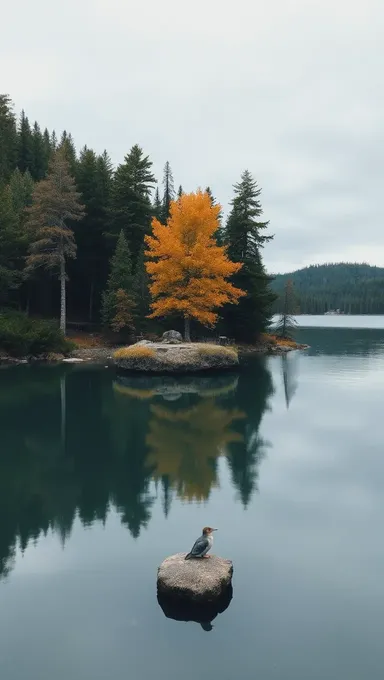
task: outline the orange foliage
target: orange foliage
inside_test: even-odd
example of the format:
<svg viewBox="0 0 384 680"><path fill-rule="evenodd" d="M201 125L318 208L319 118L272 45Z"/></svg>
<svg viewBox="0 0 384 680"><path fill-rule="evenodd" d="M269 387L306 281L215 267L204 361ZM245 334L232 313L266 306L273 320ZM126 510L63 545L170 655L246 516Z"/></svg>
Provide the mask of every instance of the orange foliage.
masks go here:
<svg viewBox="0 0 384 680"><path fill-rule="evenodd" d="M288 339L286 338L282 338L275 335L267 334L262 334L261 338L263 342L266 342L271 343L278 346L283 346L290 347L294 348L298 346L298 343L293 340Z"/></svg>
<svg viewBox="0 0 384 680"><path fill-rule="evenodd" d="M145 255L151 260L146 263L147 271L151 278L150 291L153 299L151 317L167 316L172 313L181 313L186 319L195 318L205 325L212 326L217 322L217 314L215 310L227 303L237 303L239 298L245 293L231 284L227 279L238 271L243 265L229 261L225 248L217 246L214 236L219 227L218 217L221 209L220 205L212 206L208 193L197 192L183 195L176 201L171 202L170 215L166 225L162 225L156 218L152 223L153 235L146 237L147 250Z"/></svg>

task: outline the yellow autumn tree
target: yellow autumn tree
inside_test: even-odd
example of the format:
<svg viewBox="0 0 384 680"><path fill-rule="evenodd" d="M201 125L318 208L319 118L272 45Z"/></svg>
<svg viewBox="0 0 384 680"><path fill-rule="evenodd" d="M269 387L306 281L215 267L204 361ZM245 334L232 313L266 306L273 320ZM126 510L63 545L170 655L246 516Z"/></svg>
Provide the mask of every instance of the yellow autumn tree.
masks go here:
<svg viewBox="0 0 384 680"><path fill-rule="evenodd" d="M241 268L242 264L230 262L225 247L218 246L214 236L219 227L220 205L212 205L211 199L208 193L199 191L196 193L184 194L170 204L170 215L166 225L161 224L155 217L152 222L152 235L146 236L147 256L146 268L151 280L150 291L152 298L150 318L161 317L176 313L183 314L185 325L185 340L190 342L190 319L194 318L203 324L210 327L214 326L218 318L217 310L227 303L237 303L244 292L233 285L228 279Z"/></svg>

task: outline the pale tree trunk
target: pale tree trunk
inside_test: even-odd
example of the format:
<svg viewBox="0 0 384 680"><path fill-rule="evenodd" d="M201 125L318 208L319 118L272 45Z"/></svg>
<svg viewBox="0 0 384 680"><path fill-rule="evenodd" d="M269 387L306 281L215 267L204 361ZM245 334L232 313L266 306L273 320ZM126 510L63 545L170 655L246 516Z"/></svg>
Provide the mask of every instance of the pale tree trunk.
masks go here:
<svg viewBox="0 0 384 680"><path fill-rule="evenodd" d="M191 342L190 333L190 318L186 316L184 318L184 338L185 342Z"/></svg>
<svg viewBox="0 0 384 680"><path fill-rule="evenodd" d="M60 257L60 281L61 295L60 318L60 328L65 335L66 332L66 281L65 262L65 258L63 250L61 250Z"/></svg>

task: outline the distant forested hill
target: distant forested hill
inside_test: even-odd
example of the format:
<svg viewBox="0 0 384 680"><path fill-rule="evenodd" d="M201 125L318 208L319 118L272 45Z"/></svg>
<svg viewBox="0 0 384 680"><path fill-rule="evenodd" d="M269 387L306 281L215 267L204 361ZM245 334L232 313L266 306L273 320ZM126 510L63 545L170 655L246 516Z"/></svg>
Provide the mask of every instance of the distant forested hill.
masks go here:
<svg viewBox="0 0 384 680"><path fill-rule="evenodd" d="M286 283L289 279L293 282L295 297L296 312L306 314L321 314L329 310L339 310L347 314L384 314L384 268L375 267L365 264L340 263L336 264L315 265L287 274L278 274L272 284L273 290L280 296ZM282 312L282 298L280 297L276 300L274 307L275 312Z"/></svg>

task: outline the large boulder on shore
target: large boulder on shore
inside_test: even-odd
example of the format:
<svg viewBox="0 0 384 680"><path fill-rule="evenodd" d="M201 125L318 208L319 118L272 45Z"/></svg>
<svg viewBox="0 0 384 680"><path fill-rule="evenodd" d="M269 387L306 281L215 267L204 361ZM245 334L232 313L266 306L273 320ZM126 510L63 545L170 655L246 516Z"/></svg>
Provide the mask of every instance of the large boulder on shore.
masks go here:
<svg viewBox="0 0 384 680"><path fill-rule="evenodd" d="M157 582L158 595L174 600L191 602L204 605L218 601L227 593L230 586L233 572L233 565L231 561L214 555L207 558L185 560L186 553L178 553L165 559L158 569Z"/></svg>
<svg viewBox="0 0 384 680"><path fill-rule="evenodd" d="M171 330L164 332L162 336L162 342L172 344L178 344L182 342L183 338L180 332L174 330Z"/></svg>

